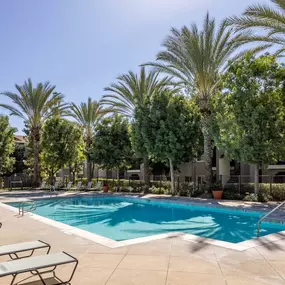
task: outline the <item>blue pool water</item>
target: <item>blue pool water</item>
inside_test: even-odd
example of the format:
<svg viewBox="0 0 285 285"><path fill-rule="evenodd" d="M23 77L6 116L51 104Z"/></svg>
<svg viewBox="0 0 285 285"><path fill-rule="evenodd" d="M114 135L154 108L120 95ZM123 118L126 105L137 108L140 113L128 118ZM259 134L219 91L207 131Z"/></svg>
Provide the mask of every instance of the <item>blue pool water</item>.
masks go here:
<svg viewBox="0 0 285 285"><path fill-rule="evenodd" d="M87 197L57 198L35 200L37 207L35 213L42 216L118 241L159 234L168 232L179 231L205 237L235 243L251 239L256 237L256 224L261 214L256 212L245 212L225 209L183 205L165 202L164 203L139 199L120 197L94 197ZM261 236L285 230L285 225L273 223L262 223L261 230ZM11 205L17 207L19 203L8 203Z"/></svg>

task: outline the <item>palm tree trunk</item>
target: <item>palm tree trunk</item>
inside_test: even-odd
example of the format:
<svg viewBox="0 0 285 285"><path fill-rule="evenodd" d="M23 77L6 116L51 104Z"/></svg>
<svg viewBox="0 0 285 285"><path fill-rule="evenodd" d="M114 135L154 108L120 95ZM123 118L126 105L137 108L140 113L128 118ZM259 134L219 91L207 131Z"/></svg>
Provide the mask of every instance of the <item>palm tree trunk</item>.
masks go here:
<svg viewBox="0 0 285 285"><path fill-rule="evenodd" d="M204 139L204 152L205 172L205 177L206 189L208 192L211 188L212 180L212 160L213 154L212 141L212 137L210 133L211 116L206 114L204 114L201 121L202 127L202 131Z"/></svg>
<svg viewBox="0 0 285 285"><path fill-rule="evenodd" d="M87 155L86 153L87 163L87 178L88 182L91 181L92 177L92 162L90 161L89 152L91 144L91 138L89 134L88 133L86 140L86 147Z"/></svg>
<svg viewBox="0 0 285 285"><path fill-rule="evenodd" d="M169 159L170 167L171 184L171 189L172 195L175 195L175 184L174 175L174 171L172 159Z"/></svg>
<svg viewBox="0 0 285 285"><path fill-rule="evenodd" d="M254 173L254 190L256 195L258 194L259 190L259 164L255 164Z"/></svg>
<svg viewBox="0 0 285 285"><path fill-rule="evenodd" d="M33 187L38 187L39 183L39 149L40 135L40 131L38 127L36 127L32 129L33 150L34 154L33 168Z"/></svg>
<svg viewBox="0 0 285 285"><path fill-rule="evenodd" d="M72 181L72 167L70 163L69 164L68 168L69 170L69 174L68 172L69 176L69 181Z"/></svg>
<svg viewBox="0 0 285 285"><path fill-rule="evenodd" d="M91 181L92 177L91 178L92 168L92 163L87 161L87 180L90 181Z"/></svg>
<svg viewBox="0 0 285 285"><path fill-rule="evenodd" d="M145 191L143 192L148 193L150 186L150 175L149 160L147 155L143 158L144 170L144 177L145 187Z"/></svg>

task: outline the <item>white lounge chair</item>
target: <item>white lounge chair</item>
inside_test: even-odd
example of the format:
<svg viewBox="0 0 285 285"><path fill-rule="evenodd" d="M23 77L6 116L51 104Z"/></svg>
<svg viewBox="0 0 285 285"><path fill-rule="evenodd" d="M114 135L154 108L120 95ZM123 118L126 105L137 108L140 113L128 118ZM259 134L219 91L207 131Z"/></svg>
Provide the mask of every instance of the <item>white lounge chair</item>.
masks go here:
<svg viewBox="0 0 285 285"><path fill-rule="evenodd" d="M88 182L86 189L86 190L91 191L100 191L102 187L102 182L100 181L99 180L94 188L92 188L92 182L90 182L92 181Z"/></svg>
<svg viewBox="0 0 285 285"><path fill-rule="evenodd" d="M47 255L50 251L51 247L48 243L46 243L40 240L36 240L38 241L34 241L19 243L13 244L0 246L0 256L9 255L9 256L12 260L24 258L32 256L35 250L40 249L46 248L47 250ZM24 253L27 252L31 252L27 255L21 256L19 256L19 253Z"/></svg>
<svg viewBox="0 0 285 285"><path fill-rule="evenodd" d="M62 189L68 191L70 190L73 183L72 182L68 182L67 187L65 188Z"/></svg>
<svg viewBox="0 0 285 285"><path fill-rule="evenodd" d="M87 183L86 190L91 190L92 188L92 181L90 181Z"/></svg>
<svg viewBox="0 0 285 285"><path fill-rule="evenodd" d="M76 186L76 190L81 190L82 188L82 181L79 181Z"/></svg>
<svg viewBox="0 0 285 285"><path fill-rule="evenodd" d="M3 277L13 275L10 285L13 285L17 276L23 273L30 273L34 276L38 276L43 284L47 285L43 277L44 274L48 273L52 273L55 278L61 282L56 284L69 284L73 277L78 264L78 260L74 257L65 252L61 252L59 253L51 254L40 256L35 256L22 259L14 260L0 263L0 277ZM56 275L55 269L60 265L71 264L76 263L72 271L71 275L69 279L65 281L60 280Z"/></svg>
<svg viewBox="0 0 285 285"><path fill-rule="evenodd" d="M99 191L101 190L102 186L102 182L100 181L98 181L94 189L94 190Z"/></svg>
<svg viewBox="0 0 285 285"><path fill-rule="evenodd" d="M50 191L54 191L55 193L58 189L59 187L59 183L57 180L52 187L51 185Z"/></svg>

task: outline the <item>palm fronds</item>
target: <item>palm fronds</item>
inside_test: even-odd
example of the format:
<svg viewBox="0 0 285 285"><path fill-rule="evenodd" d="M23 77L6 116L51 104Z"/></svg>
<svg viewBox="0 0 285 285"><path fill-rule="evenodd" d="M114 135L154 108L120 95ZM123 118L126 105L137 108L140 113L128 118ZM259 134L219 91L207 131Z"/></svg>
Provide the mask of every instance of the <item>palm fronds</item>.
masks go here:
<svg viewBox="0 0 285 285"><path fill-rule="evenodd" d="M100 104L108 106L112 112L121 114L129 118L133 117L133 114L135 106L143 104L146 98L152 95L156 91L164 88L171 83L171 79L167 77L159 78L159 74L155 71L151 71L147 73L144 67L141 67L139 75L131 71L118 77L117 82L112 84L104 89L107 93L101 98Z"/></svg>
<svg viewBox="0 0 285 285"><path fill-rule="evenodd" d="M251 32L255 31L252 37L249 37L249 41L256 42L264 42L279 45L282 52L285 44L285 0L271 0L272 6L264 4L257 4L249 6L241 16L233 16L228 19L228 24L234 26L237 31L242 31L246 30ZM264 29L265 33L261 33Z"/></svg>
<svg viewBox="0 0 285 285"><path fill-rule="evenodd" d="M55 87L49 83L51 82L39 83L34 87L32 81L33 80L29 79L22 85L15 84L15 87L18 93L8 92L4 92L0 94L7 97L12 101L12 105L4 104L0 104L0 106L10 111L11 115L15 115L21 118L28 123L30 127L34 126L38 126L47 118L56 112L59 113L63 112L67 107L67 105L63 103L63 94L54 92Z"/></svg>
<svg viewBox="0 0 285 285"><path fill-rule="evenodd" d="M203 97L213 94L219 81L219 73L224 71L228 66L228 61L236 56L238 47L247 41L248 34L244 33L235 33L234 28L228 27L226 19L217 27L215 20L210 18L208 12L204 21L203 29L199 30L197 24L192 24L189 28L185 26L180 29L172 29L162 45L164 50L157 54L157 62L146 63L145 65L153 66L156 71L166 73L176 78L181 85L191 90L195 89L195 91Z"/></svg>
<svg viewBox="0 0 285 285"><path fill-rule="evenodd" d="M93 130L96 125L108 111L109 110L103 109L103 108L98 102L93 100L89 97L87 103L83 102L82 102L78 105L74 103L70 103L70 109L67 115L73 117L76 121L83 129L86 134L85 135L91 136Z"/></svg>

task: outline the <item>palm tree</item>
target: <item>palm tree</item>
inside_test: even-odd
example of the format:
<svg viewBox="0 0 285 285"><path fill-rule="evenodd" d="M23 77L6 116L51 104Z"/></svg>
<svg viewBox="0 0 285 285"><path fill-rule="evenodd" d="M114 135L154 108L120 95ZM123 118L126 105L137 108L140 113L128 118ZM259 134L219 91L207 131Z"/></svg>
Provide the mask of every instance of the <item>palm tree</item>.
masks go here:
<svg viewBox="0 0 285 285"><path fill-rule="evenodd" d="M213 118L213 112L211 104L211 97L217 92L220 87L220 75L227 69L229 60L233 60L242 56L244 52L236 52L238 47L248 38L244 33L234 33L233 28L228 27L225 20L217 28L215 20L210 18L207 12L202 30L199 30L196 24L192 24L190 28L183 26L180 30L173 27L170 34L163 43L164 51L159 52L157 56L157 62L145 64L155 67L155 70L166 73L176 78L178 84L193 96L197 97L197 101L201 114L201 123L204 142L205 180L207 189L210 189L212 181L212 157L213 153L212 136L210 131Z"/></svg>
<svg viewBox="0 0 285 285"><path fill-rule="evenodd" d="M22 118L27 125L29 130L30 136L33 146L33 187L38 185L40 176L39 171L39 146L42 126L44 121L50 117L55 113L59 114L66 109L66 104L63 103L63 95L59 93L54 92L56 86L52 86L49 82L39 83L34 87L31 79L29 79L22 85L15 84L15 87L18 93L6 92L0 94L9 98L15 106L1 103L0 106L10 111L12 115Z"/></svg>
<svg viewBox="0 0 285 285"><path fill-rule="evenodd" d="M92 178L92 164L89 159L89 150L91 146L93 133L95 127L107 112L97 101L93 101L89 96L87 103L82 102L79 106L74 103L70 103L70 111L68 115L74 118L78 124L82 127L83 131L83 135L85 143L85 154L87 158L87 177L89 182Z"/></svg>
<svg viewBox="0 0 285 285"><path fill-rule="evenodd" d="M259 29L259 33L261 30L265 30L266 34L257 34L249 37L249 41L265 42L278 45L280 47L277 54L282 54L285 50L285 0L270 0L275 6L271 6L263 4L257 4L249 6L241 16L233 16L228 19L229 24L233 25L238 31L245 30L252 32L255 28Z"/></svg>
<svg viewBox="0 0 285 285"><path fill-rule="evenodd" d="M100 102L102 104L109 106L113 112L118 113L132 120L134 119L134 114L135 108L143 105L148 97L153 95L155 91L159 91L164 89L170 82L170 78L165 77L160 79L158 72L152 71L147 73L144 67L141 67L139 75L131 71L126 74L119 76L117 79L118 82L112 84L104 89L108 93L103 96ZM143 153L144 173L144 177L146 188L150 188L150 180L149 161L147 153Z"/></svg>

